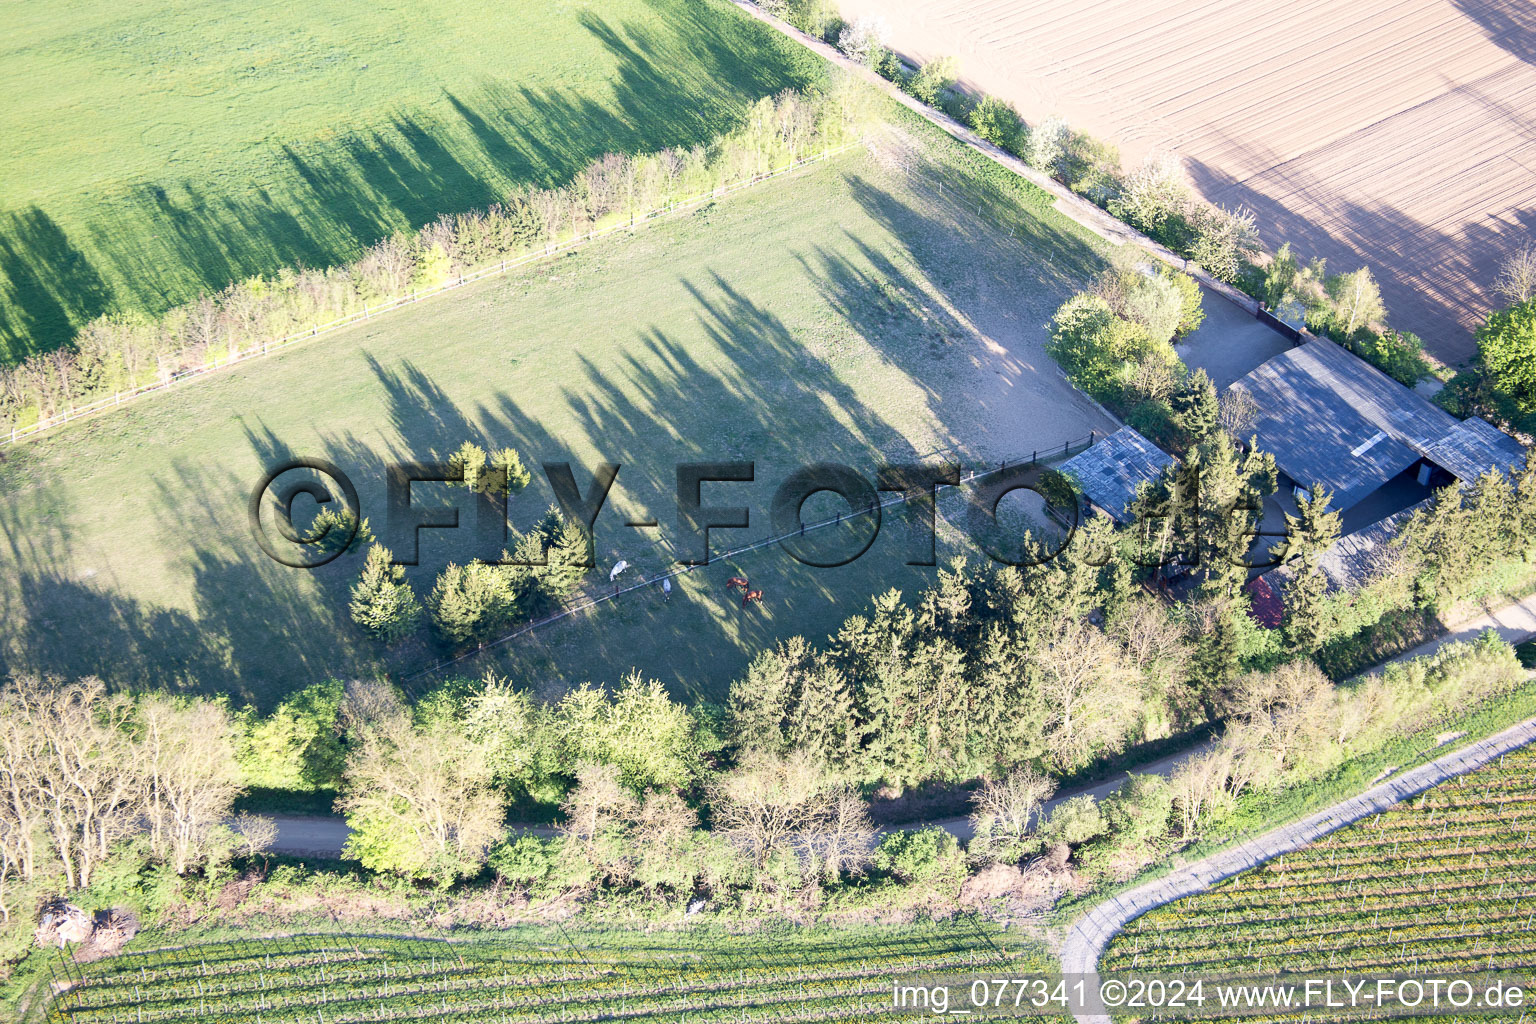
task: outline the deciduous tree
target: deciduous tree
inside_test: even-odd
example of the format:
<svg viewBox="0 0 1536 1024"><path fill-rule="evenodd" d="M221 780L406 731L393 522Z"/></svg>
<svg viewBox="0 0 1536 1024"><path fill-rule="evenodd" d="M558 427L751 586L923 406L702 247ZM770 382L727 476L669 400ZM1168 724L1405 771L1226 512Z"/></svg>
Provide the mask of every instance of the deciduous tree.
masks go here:
<svg viewBox="0 0 1536 1024"><path fill-rule="evenodd" d="M490 845L500 836L503 810L485 748L471 740L462 724L448 715L435 715L418 724L397 696L377 683L353 687L348 702L350 747L339 805L353 831L344 852L370 868L446 884L481 869Z"/></svg>

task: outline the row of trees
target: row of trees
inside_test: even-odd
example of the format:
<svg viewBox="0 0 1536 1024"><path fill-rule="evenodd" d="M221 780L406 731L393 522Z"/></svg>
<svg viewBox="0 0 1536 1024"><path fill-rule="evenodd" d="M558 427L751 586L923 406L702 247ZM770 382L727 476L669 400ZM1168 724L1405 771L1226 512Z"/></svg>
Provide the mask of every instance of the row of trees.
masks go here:
<svg viewBox="0 0 1536 1024"><path fill-rule="evenodd" d="M1231 210L1202 200L1191 187L1180 159L1170 154L1154 154L1126 173L1115 148L1073 129L1063 117L1053 115L1031 126L1010 103L990 95L973 96L956 87L960 68L955 57L938 57L909 72L890 51L885 20L870 16L845 25L819 0L767 0L764 5L803 29L837 44L844 54L888 78L913 97L968 125L983 139L1016 156L1224 281L1265 302L1283 318L1340 342L1410 387L1430 371L1420 337L1386 327L1386 308L1369 267L1331 275L1322 259L1303 264L1285 242L1271 258L1264 259L1255 216L1246 209ZM1502 269L1497 288L1516 306L1536 295L1536 246L1527 246L1513 255ZM1528 404L1536 410L1536 396Z"/></svg>
<svg viewBox="0 0 1536 1024"><path fill-rule="evenodd" d="M1231 715L1219 740L1210 750L1191 756L1174 775L1171 787L1179 835L1197 837L1231 813L1244 793L1273 792L1324 776L1354 755L1378 749L1389 740L1455 721L1457 717L1522 685L1528 679L1512 648L1490 631L1472 643L1450 644L1432 656L1387 666L1384 671L1347 686L1334 687L1311 662L1297 661L1270 672L1248 675L1240 681Z"/></svg>
<svg viewBox="0 0 1536 1024"><path fill-rule="evenodd" d="M1317 259L1305 264L1296 257L1287 242L1261 268L1254 267L1243 286L1287 322L1305 326L1314 333L1332 338L1409 387L1429 373L1431 367L1423 355L1422 339L1410 332L1395 331L1386 326L1387 311L1378 285L1369 268L1363 267L1349 273L1329 274L1325 260Z"/></svg>
<svg viewBox="0 0 1536 1024"><path fill-rule="evenodd" d="M138 697L111 693L95 678L70 684L18 676L0 694L0 915L7 923L18 906L51 890L88 888L110 858L127 855L151 859L179 875L204 868L238 852L258 849L271 839L270 822L233 818L230 808L243 787L235 751L240 732L223 702L150 694Z"/></svg>
<svg viewBox="0 0 1536 1024"><path fill-rule="evenodd" d="M372 542L359 577L352 588L349 609L353 621L374 638L390 645L414 634L425 616L441 640L452 646L486 641L513 623L538 616L555 607L579 585L594 564L590 534L553 507L494 564L474 560L465 565L449 564L437 578L423 603L399 566L393 564L391 550ZM461 486L476 492L503 497L523 491L532 478L516 450L507 447L487 454L486 450L468 440L448 458ZM364 523L358 540L372 541ZM311 530L322 528L318 517Z"/></svg>
<svg viewBox="0 0 1536 1024"><path fill-rule="evenodd" d="M504 679L452 683L411 705L383 683L323 684L298 693L268 715L230 714L221 702L110 694L99 684L16 680L0 700L0 894L8 913L23 893L88 887L105 863L157 863L173 875L203 870L265 842L259 820L231 828L231 803L242 788L332 789L355 832L347 853L376 871L443 884L491 870L537 892L620 886L671 899L696 890L779 899L872 870L906 881L952 874L966 862L951 839L931 832L874 839L862 793L930 782L978 780L971 862L1009 864L1049 848L1058 864L1073 850L1078 868L1121 878L1224 821L1245 796L1304 782L1400 733L1431 728L1514 688L1525 678L1507 645L1488 638L1338 689L1307 659L1309 634L1294 622L1269 642L1256 640L1235 571L1205 565L1193 603L1173 609L1138 593L1131 558L1188 543L1182 523L1219 524L1222 509L1264 489L1263 455L1239 452L1218 425L1186 453L1203 470L1201 494L1186 494L1176 473L1140 497L1171 535L1095 520L1075 536L1065 556L981 572L954 565L912 604L890 592L846 622L822 650L796 638L757 657L722 709L676 703L659 683L631 676L612 691L586 686L546 704ZM1468 571L1529 555L1536 508L1536 469L1509 478L1490 474L1467 493L1448 488L1407 530L1402 548L1422 592L1448 599ZM1042 814L1057 779L1132 742L1223 717L1222 740L1166 781L1136 777L1111 801L1069 800ZM1305 580L1331 535L1327 496L1315 491L1285 552ZM564 818L558 838L504 837L509 806L560 805ZM1238 552L1250 538L1230 530L1209 554Z"/></svg>
<svg viewBox="0 0 1536 1024"><path fill-rule="evenodd" d="M221 292L175 308L156 318L133 314L107 314L83 327L72 348L36 355L16 366L0 368L0 429L20 426L96 397L166 379L177 372L225 359L319 324L442 285L468 271L533 253L610 224L639 221L666 209L673 202L753 177L850 138L863 109L856 84L835 75L825 90L765 98L751 108L745 126L709 145L634 156L613 153L596 161L566 186L518 190L487 210L444 216L411 234L398 234L375 243L351 264L323 269L293 269L232 284Z"/></svg>
<svg viewBox="0 0 1536 1024"><path fill-rule="evenodd" d="M1536 242L1525 242L1504 260L1494 289L1506 305L1492 311L1477 331L1478 352L1475 373L1463 375L1453 382L1453 391L1471 411L1477 411L1528 434L1536 432Z"/></svg>
<svg viewBox="0 0 1536 1024"><path fill-rule="evenodd" d="M545 896L592 887L630 888L669 899L697 892L793 894L875 869L913 880L960 855L952 840L893 835L878 843L854 772L832 743L792 731L808 723L768 720L734 693L727 735L708 712L673 703L658 684L631 677L614 695L585 687L555 705L539 705L503 679L457 685L409 708L391 691L375 684L349 686L337 702L345 749L338 802L356 831L346 851L370 869L444 883L491 868L499 877ZM1520 685L1526 677L1509 647L1490 635L1342 688L1335 688L1309 660L1298 659L1239 675L1224 698L1222 736L1210 750L1191 756L1170 779L1135 776L1110 799L1066 799L1046 813L1057 779L1047 754L984 770L973 798L971 862L1011 864L1053 848L1092 874L1123 878L1221 824L1247 794L1269 794L1320 776L1391 739L1448 721ZM529 792L560 803L563 822L555 838L502 834L507 804ZM1159 656L1178 658L1175 646Z"/></svg>

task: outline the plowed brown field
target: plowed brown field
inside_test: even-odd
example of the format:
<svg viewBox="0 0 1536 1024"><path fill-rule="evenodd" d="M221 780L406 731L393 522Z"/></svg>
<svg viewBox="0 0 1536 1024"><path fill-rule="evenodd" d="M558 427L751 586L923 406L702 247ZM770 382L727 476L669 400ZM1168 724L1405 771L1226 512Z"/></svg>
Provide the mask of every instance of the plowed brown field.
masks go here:
<svg viewBox="0 0 1536 1024"><path fill-rule="evenodd" d="M1393 325L1420 333L1432 353L1454 363L1472 354L1472 329L1493 302L1489 286L1505 253L1536 232L1536 3L1526 0L882 0L841 0L845 17L878 12L889 20L894 48L913 59L956 54L968 84L1013 101L1030 121L1059 112L1076 126L1120 145L1127 166L1155 149L1179 153L1199 191L1215 202L1253 207L1270 248L1289 238L1302 256L1326 256L1335 270L1366 264L1380 277Z"/></svg>

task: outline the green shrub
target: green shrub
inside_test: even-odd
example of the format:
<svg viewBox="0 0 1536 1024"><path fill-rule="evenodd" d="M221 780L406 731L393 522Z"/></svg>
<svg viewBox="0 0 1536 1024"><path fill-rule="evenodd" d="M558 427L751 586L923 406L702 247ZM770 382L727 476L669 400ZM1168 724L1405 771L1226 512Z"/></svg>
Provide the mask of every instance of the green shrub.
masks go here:
<svg viewBox="0 0 1536 1024"><path fill-rule="evenodd" d="M500 878L509 883L530 886L543 882L550 874L559 853L555 843L533 835L520 835L515 837L509 837L494 846L489 853L488 865Z"/></svg>
<svg viewBox="0 0 1536 1024"><path fill-rule="evenodd" d="M1404 385L1411 387L1430 373L1430 365L1423 355L1423 341L1413 333L1388 330L1382 333L1371 331L1360 332L1356 339L1349 347L1359 355Z"/></svg>
<svg viewBox="0 0 1536 1024"><path fill-rule="evenodd" d="M340 783L345 761L345 748L342 742L340 713L345 694L343 683L333 680L304 688L280 703L271 713L259 718L248 709L239 716L241 735L236 747L236 760L244 787L293 791L335 789Z"/></svg>
<svg viewBox="0 0 1536 1024"><path fill-rule="evenodd" d="M1521 413L1528 415L1536 413L1536 298L1508 309L1492 312L1477 332L1478 362L1492 390L1511 404Z"/></svg>
<svg viewBox="0 0 1536 1024"><path fill-rule="evenodd" d="M1066 154L1059 163L1057 175L1076 192L1102 208L1107 208L1123 193L1124 181L1121 171L1118 150L1113 146L1079 132L1070 132L1066 145Z"/></svg>
<svg viewBox="0 0 1536 1024"><path fill-rule="evenodd" d="M781 4L782 15L790 24L811 36L826 41L835 41L843 25L842 21L832 0L788 0Z"/></svg>
<svg viewBox="0 0 1536 1024"><path fill-rule="evenodd" d="M953 85L958 75L958 63L955 57L941 57L924 63L916 72L902 83L902 89L921 102L933 106L937 105L940 96Z"/></svg>
<svg viewBox="0 0 1536 1024"><path fill-rule="evenodd" d="M958 843L954 836L939 827L929 827L916 831L898 831L889 833L882 837L874 853L873 863L877 870L888 873L906 883L923 883L955 871L963 864Z"/></svg>
<svg viewBox="0 0 1536 1024"><path fill-rule="evenodd" d="M1064 800L1047 816L1038 829L1038 833L1043 842L1049 845L1060 843L1075 847L1104 834L1110 828L1095 798L1089 794Z"/></svg>
<svg viewBox="0 0 1536 1024"><path fill-rule="evenodd" d="M1123 393L1127 377L1154 347L1153 340L1143 325L1117 317L1104 299L1084 292L1068 300L1055 315L1055 329L1047 349L1076 386L1100 401L1117 401Z"/></svg>
<svg viewBox="0 0 1536 1024"><path fill-rule="evenodd" d="M1164 267L1162 272L1165 277L1172 282L1181 299L1181 313L1175 337L1182 337L1198 329L1206 318L1202 302L1203 296L1199 284L1189 275Z"/></svg>
<svg viewBox="0 0 1536 1024"><path fill-rule="evenodd" d="M1011 104L987 94L967 114L967 123L981 138L1017 156L1023 151L1024 131L1022 122L1017 112Z"/></svg>
<svg viewBox="0 0 1536 1024"><path fill-rule="evenodd" d="M1183 434L1176 422L1175 414L1167 399L1141 401L1128 411L1124 419L1127 424L1154 444L1166 451L1176 451L1183 440Z"/></svg>

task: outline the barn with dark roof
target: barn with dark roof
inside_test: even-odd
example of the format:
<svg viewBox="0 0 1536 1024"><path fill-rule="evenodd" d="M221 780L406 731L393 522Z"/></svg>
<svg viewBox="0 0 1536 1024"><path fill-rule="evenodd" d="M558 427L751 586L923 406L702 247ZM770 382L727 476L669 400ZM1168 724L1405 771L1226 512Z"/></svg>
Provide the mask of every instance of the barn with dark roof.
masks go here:
<svg viewBox="0 0 1536 1024"><path fill-rule="evenodd" d="M1525 455L1520 443L1479 418L1462 422L1330 340L1315 339L1272 358L1230 386L1252 398L1256 412L1250 429L1260 448L1271 453L1290 484L1304 490L1318 483L1334 493L1332 507L1345 512L1346 528L1365 526L1423 498L1429 488L1458 480L1467 484L1491 467L1506 470L1521 464ZM1353 518L1349 510L1372 498Z"/></svg>
<svg viewBox="0 0 1536 1024"><path fill-rule="evenodd" d="M1165 468L1175 464L1177 460L1130 427L1122 427L1085 451L1062 464L1060 470L1069 477L1093 506L1103 511L1121 525L1132 519L1129 509L1141 486L1157 481Z"/></svg>

